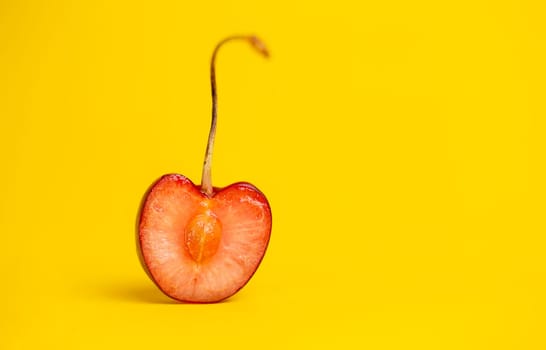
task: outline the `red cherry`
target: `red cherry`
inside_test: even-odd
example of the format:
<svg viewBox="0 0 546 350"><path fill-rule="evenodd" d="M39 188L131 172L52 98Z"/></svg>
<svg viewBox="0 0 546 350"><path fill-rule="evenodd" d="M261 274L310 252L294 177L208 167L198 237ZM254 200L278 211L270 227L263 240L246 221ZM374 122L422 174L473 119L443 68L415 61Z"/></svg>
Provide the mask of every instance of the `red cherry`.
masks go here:
<svg viewBox="0 0 546 350"><path fill-rule="evenodd" d="M204 303L217 302L233 295L247 283L258 267L265 253L269 241L271 229L271 210L266 197L253 185L243 182L235 183L224 188L216 188L212 186L211 175L211 163L216 129L217 105L215 62L219 48L229 41L236 40L245 40L266 57L268 53L264 44L256 36L233 36L225 39L218 43L213 53L211 61L212 120L203 169L201 186L196 186L185 176L177 174L165 175L155 182L145 196L139 217L138 232L138 247L142 265L155 284L168 296L179 301Z"/></svg>

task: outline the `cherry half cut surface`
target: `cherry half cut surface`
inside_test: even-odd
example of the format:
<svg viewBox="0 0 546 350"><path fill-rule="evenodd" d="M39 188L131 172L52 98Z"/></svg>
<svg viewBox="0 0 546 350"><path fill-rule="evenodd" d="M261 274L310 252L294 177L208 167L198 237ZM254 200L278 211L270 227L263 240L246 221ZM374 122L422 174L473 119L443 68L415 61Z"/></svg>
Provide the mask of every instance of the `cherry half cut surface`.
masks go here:
<svg viewBox="0 0 546 350"><path fill-rule="evenodd" d="M137 232L137 243L140 260L149 277L168 296L178 301L198 303L208 303L217 302L232 296L248 282L258 267L266 251L270 236L272 223L270 206L264 194L254 186L245 182L234 183L224 188L213 188L211 178L211 162L216 130L217 106L215 63L218 51L225 43L236 40L244 40L267 58L268 52L263 42L254 36L231 36L219 42L213 52L210 69L212 97L212 121L204 161L201 186L197 186L190 180L181 174L172 174L164 175L151 186L145 196L140 210Z"/></svg>

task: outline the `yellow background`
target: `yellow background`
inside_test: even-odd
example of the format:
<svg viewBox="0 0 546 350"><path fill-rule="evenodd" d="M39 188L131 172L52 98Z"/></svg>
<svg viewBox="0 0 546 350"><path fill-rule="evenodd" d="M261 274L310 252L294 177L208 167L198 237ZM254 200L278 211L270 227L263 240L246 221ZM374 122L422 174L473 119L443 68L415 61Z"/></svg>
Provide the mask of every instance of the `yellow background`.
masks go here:
<svg viewBox="0 0 546 350"><path fill-rule="evenodd" d="M0 231L0 349L221 348L510 349L546 349L546 218L545 115L546 9L543 1L383 1L357 2L237 1L233 2L197 1L2 1L0 5ZM217 40L234 33L257 33L267 42L273 57L263 60L244 43L233 43L221 51L218 64L220 111L212 182L219 187L242 179L258 186L270 199L274 221L270 247L258 272L241 292L224 303L212 305L174 304L157 290L139 266L134 244L134 224L140 199L147 187L160 175L177 171L199 183L210 114L208 59Z"/></svg>

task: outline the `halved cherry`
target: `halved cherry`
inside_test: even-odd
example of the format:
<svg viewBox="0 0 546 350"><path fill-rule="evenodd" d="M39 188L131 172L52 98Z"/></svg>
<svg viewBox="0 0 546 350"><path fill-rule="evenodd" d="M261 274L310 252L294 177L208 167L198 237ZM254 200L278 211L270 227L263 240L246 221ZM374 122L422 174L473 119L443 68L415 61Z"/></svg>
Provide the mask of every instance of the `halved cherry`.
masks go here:
<svg viewBox="0 0 546 350"><path fill-rule="evenodd" d="M145 197L139 218L138 233L139 251L144 268L155 283L165 294L177 300L191 302L217 302L234 294L246 284L258 267L265 253L269 240L272 222L270 206L265 196L253 185L243 182L236 183L220 189L212 187L211 174L211 162L216 128L217 104L215 73L215 58L220 47L228 41L242 39L251 43L253 47L266 56L269 55L262 42L254 36L234 36L223 40L215 48L211 62L211 80L213 104L212 120L203 169L202 186L196 186L188 178L178 174L165 175L152 185Z"/></svg>

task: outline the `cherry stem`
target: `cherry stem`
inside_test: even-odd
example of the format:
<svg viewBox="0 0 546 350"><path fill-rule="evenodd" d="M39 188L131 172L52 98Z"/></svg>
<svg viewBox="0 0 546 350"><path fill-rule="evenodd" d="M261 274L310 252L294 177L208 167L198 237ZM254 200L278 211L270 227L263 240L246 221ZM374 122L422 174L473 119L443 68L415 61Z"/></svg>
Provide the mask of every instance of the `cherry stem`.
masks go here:
<svg viewBox="0 0 546 350"><path fill-rule="evenodd" d="M213 151L215 138L217 121L217 103L216 74L215 67L216 57L219 50L225 43L236 40L243 40L249 42L253 48L254 48L265 57L269 57L269 53L264 43L260 39L255 36L231 36L224 39L217 44L213 52L210 65L210 75L212 99L212 118L203 167L201 187L201 191L207 195L212 197L213 191L211 172L212 155Z"/></svg>

